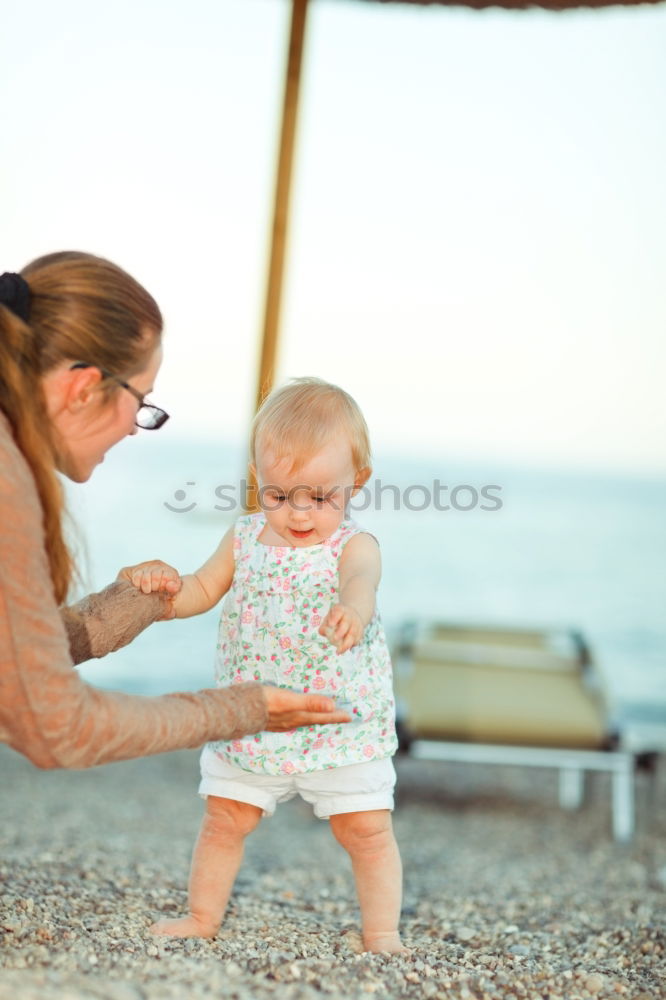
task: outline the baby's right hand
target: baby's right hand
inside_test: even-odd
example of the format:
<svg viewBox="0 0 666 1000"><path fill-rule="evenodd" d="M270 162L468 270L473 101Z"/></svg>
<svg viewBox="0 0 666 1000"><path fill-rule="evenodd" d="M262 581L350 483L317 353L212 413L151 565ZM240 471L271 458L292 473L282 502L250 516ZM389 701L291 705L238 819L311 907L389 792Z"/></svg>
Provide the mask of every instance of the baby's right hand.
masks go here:
<svg viewBox="0 0 666 1000"><path fill-rule="evenodd" d="M121 569L117 577L118 580L126 580L146 594L158 591L164 592L168 597L174 597L180 590L182 586L182 580L176 569L159 560L151 560Z"/></svg>

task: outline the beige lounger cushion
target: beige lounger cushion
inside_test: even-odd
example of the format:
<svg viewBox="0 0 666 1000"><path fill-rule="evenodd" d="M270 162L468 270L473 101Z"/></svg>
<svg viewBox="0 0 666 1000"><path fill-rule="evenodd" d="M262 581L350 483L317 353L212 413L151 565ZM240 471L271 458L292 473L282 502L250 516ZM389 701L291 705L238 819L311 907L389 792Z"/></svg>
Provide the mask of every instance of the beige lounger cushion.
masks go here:
<svg viewBox="0 0 666 1000"><path fill-rule="evenodd" d="M397 683L397 693L404 705L404 720L410 732L418 738L543 746L586 748L602 748L607 735L606 714L602 695L588 687L579 663L573 655L560 652L547 641L526 640L522 643L497 641L499 637L469 637L474 641L464 641L464 635L451 630L448 638L429 638L416 642L412 648L409 668ZM443 636L444 629L433 630L429 636Z"/></svg>

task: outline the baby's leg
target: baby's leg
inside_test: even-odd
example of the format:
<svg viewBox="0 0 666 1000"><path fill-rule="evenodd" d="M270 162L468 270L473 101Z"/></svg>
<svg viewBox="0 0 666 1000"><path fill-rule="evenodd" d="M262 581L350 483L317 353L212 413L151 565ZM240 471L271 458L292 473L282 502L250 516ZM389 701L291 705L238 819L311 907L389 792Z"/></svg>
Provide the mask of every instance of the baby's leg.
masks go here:
<svg viewBox="0 0 666 1000"><path fill-rule="evenodd" d="M330 817L331 828L337 840L350 854L361 911L363 942L367 951L399 953L409 951L401 943L398 928L402 894L402 870L399 852L392 830L390 810L373 811L337 814Z"/></svg>
<svg viewBox="0 0 666 1000"><path fill-rule="evenodd" d="M206 810L193 855L189 883L189 915L185 918L160 920L149 928L153 934L183 937L213 937L219 928L242 859L244 839L258 824L263 811L251 804L209 795L206 800Z"/></svg>

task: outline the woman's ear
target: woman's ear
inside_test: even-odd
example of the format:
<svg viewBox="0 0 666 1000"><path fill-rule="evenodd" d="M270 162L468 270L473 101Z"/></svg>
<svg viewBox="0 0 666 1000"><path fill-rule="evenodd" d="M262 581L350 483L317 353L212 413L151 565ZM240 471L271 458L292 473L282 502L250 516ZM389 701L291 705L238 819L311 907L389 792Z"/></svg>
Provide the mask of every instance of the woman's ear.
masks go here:
<svg viewBox="0 0 666 1000"><path fill-rule="evenodd" d="M68 369L64 383L64 399L65 405L70 411L74 412L81 409L88 404L98 386L102 380L102 374L98 368L93 366L86 368Z"/></svg>
<svg viewBox="0 0 666 1000"><path fill-rule="evenodd" d="M102 379L100 370L94 367L74 369L70 368L71 362L67 362L46 373L43 377L43 388L46 399L48 413L52 418L62 414L78 414L89 402Z"/></svg>

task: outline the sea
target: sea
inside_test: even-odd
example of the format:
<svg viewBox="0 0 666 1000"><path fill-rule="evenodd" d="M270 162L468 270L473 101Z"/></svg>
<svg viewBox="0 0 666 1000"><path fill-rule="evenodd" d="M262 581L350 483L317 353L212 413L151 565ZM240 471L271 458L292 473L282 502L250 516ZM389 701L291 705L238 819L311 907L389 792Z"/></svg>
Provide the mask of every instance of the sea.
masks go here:
<svg viewBox="0 0 666 1000"><path fill-rule="evenodd" d="M384 566L378 605L390 638L408 623L436 622L580 630L587 642L611 704L655 706L666 722L666 479L510 466L497 461L465 463L444 454L423 457L385 453L375 455L373 475L365 491L352 502L352 515L379 539ZM242 510L245 455L237 444L175 439L160 431L161 437L142 433L114 448L86 484L67 486L71 536L80 569L79 593L98 590L114 579L120 567L160 557L185 574L201 565ZM80 667L85 678L97 686L147 694L212 686L218 609L194 618L154 624L125 649Z"/></svg>

